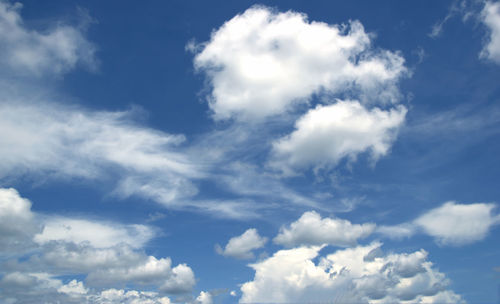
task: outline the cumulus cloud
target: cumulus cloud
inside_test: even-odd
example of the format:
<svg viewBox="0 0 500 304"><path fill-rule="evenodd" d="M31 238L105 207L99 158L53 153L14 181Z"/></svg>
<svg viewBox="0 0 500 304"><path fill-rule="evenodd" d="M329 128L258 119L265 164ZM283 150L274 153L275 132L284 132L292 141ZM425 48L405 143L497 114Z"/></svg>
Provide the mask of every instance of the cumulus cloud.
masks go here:
<svg viewBox="0 0 500 304"><path fill-rule="evenodd" d="M89 297L95 299L95 303L104 304L168 304L172 303L168 297L159 295L158 293L154 292L131 290L126 291L122 289L109 289L103 291L99 294Z"/></svg>
<svg viewBox="0 0 500 304"><path fill-rule="evenodd" d="M254 258L253 250L258 249L263 247L267 241L267 238L260 236L255 228L252 228L245 231L242 235L235 237L231 238L223 250L218 244L216 247L217 252L222 255L240 259L250 259Z"/></svg>
<svg viewBox="0 0 500 304"><path fill-rule="evenodd" d="M47 273L21 273L16 272L5 275L0 281L0 289L2 293L0 296L0 300L4 300L8 303L36 304L41 302L46 303L76 303L115 304L168 304L172 303L168 297L152 291L141 291L132 289L126 290L113 288L100 291L86 287L82 281L74 280L64 284L62 280L55 278ZM22 293L22 297L18 296Z"/></svg>
<svg viewBox="0 0 500 304"><path fill-rule="evenodd" d="M455 202L447 202L441 206L430 210L424 213L413 221L392 226L381 226L377 227L377 232L388 237L397 239L411 236L417 233L422 232L434 238L438 244L443 245L460 246L483 240L494 226L500 224L500 215L492 213L497 205L489 203L459 204Z"/></svg>
<svg viewBox="0 0 500 304"><path fill-rule="evenodd" d="M487 235L490 229L495 225L500 224L500 215L493 215L492 212L495 207L494 204L477 203L473 204L457 204L454 202L448 202L437 208L430 210L419 217L413 222L418 226L427 234L435 238L440 243L446 245L463 245L475 242L484 239Z"/></svg>
<svg viewBox="0 0 500 304"><path fill-rule="evenodd" d="M351 246L356 244L358 239L365 238L371 234L375 228L375 224L370 223L360 224L352 224L350 221L337 218L321 218L320 214L314 211L310 211L304 213L298 220L292 223L287 227L282 227L278 235L274 238L273 242L289 247L293 247L303 245L321 245L325 244L337 246Z"/></svg>
<svg viewBox="0 0 500 304"><path fill-rule="evenodd" d="M198 304L212 304L213 302L212 296L209 292L201 291L199 295L196 299L195 303Z"/></svg>
<svg viewBox="0 0 500 304"><path fill-rule="evenodd" d="M35 221L35 217L31 209L31 202L24 198L22 198L16 190L12 188L0 188L0 249L0 255L13 253L31 246L33 234L40 231L40 225Z"/></svg>
<svg viewBox="0 0 500 304"><path fill-rule="evenodd" d="M299 103L307 103L313 94L319 93L336 94L355 94L363 100L390 102L395 102L399 96L396 83L406 72L403 58L398 54L386 50L374 51L371 45L372 36L366 32L360 22L353 21L346 25L331 25L320 22L309 22L306 15L290 11L283 13L276 12L267 7L255 6L229 20L212 34L210 41L190 48L196 51L194 62L196 70L205 72L212 88L209 98L209 105L216 119L226 119L232 117L249 120L282 113Z"/></svg>
<svg viewBox="0 0 500 304"><path fill-rule="evenodd" d="M481 20L488 29L489 33L489 37L487 38L487 42L482 50L480 54L481 57L489 59L499 64L500 64L500 2L486 1L485 5L482 11L480 16Z"/></svg>
<svg viewBox="0 0 500 304"><path fill-rule="evenodd" d="M58 23L49 29L42 32L37 31L26 28L20 15L20 11L23 6L19 3L11 4L6 1L0 1L0 40L2 40L2 45L0 48L0 64L3 69L8 69L26 74L41 76L43 74L58 74L66 72L70 70L79 64L83 65L92 69L96 68L96 62L94 55L96 48L84 37L84 28L65 25Z"/></svg>
<svg viewBox="0 0 500 304"><path fill-rule="evenodd" d="M124 267L109 267L95 270L89 274L87 278L93 285L104 286L120 283L132 282L133 284L151 286L158 286L160 290L172 294L189 292L195 284L195 279L193 271L186 264L182 264L172 267L170 258L164 258L158 259L153 256L149 256L135 265L128 265Z"/></svg>
<svg viewBox="0 0 500 304"><path fill-rule="evenodd" d="M258 263L250 265L255 271L254 280L241 285L242 296L239 303L271 302L276 303L299 302L381 303L399 303L403 302L420 303L463 303L462 297L447 289L449 282L445 275L435 270L427 259L427 252L422 250L407 254L385 254L380 250L381 243L373 243L367 246L360 246L337 251L321 258L315 263L322 247L317 246L309 247L302 247L278 251L271 257Z"/></svg>
<svg viewBox="0 0 500 304"><path fill-rule="evenodd" d="M388 153L392 143L396 137L398 128L402 125L407 111L403 106L387 111L376 108L368 110L356 101L339 101L330 105L319 105L314 109L310 110L295 123L295 131L277 141L273 145L274 158L271 162L271 166L280 169L286 174L294 173L294 169L313 166L319 168L336 164L344 157L355 159L359 153L369 151L374 160Z"/></svg>
<svg viewBox="0 0 500 304"><path fill-rule="evenodd" d="M103 287L113 288L134 287L140 286L163 293L173 294L190 292L196 283L195 277L191 268L185 264L172 265L171 258L158 258L146 254L143 249L145 243L155 235L150 227L139 225L126 225L118 223L97 221L56 216L42 216L31 211L31 201L22 198L15 189L0 189L0 219L6 219L0 222L1 241L22 240L28 245L13 250L9 247L0 247L0 255L8 255L8 266L0 270L0 301L12 301L21 300L25 303L39 303L40 299L46 299L52 301L56 299L66 303L81 303L82 299L86 299L93 303L101 303L99 293ZM131 294L122 290L124 298L115 303L137 303L143 295L135 291ZM61 283L60 276L75 278L66 284ZM82 277L92 290L76 279ZM146 303L163 303L150 301ZM7 223L8 230L3 227ZM125 300L129 295L131 300Z"/></svg>

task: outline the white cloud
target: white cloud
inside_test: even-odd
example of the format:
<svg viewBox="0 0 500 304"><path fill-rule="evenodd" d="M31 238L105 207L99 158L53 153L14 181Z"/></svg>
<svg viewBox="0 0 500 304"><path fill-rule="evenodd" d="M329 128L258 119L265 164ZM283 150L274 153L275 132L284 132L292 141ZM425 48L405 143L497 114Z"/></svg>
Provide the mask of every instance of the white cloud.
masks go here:
<svg viewBox="0 0 500 304"><path fill-rule="evenodd" d="M401 224L392 226L386 225L379 226L376 228L376 232L393 239L397 239L408 238L412 236L416 233L416 228L414 224L412 223L405 223Z"/></svg>
<svg viewBox="0 0 500 304"><path fill-rule="evenodd" d="M477 203L473 204L457 204L453 202L448 202L437 208L430 210L419 217L413 222L418 226L427 234L435 238L440 243L446 245L463 245L475 242L484 239L493 225L500 224L500 215L493 215L492 212L495 207L494 204Z"/></svg>
<svg viewBox="0 0 500 304"><path fill-rule="evenodd" d="M487 58L499 64L500 64L500 2L486 1L485 5L481 13L481 21L485 24L488 29L489 33L488 41L482 50L479 56Z"/></svg>
<svg viewBox="0 0 500 304"><path fill-rule="evenodd" d="M427 254L423 249L409 254L390 254L384 255L380 249L381 243L372 243L371 245L339 250L325 257L321 257L316 265L314 261L317 257L322 247L303 247L278 251L271 257L258 263L250 265L255 271L255 276L253 280L242 285L241 290L243 294L240 303L269 302L277 303L298 302L322 302L363 303L458 303L463 302L460 296L447 289L448 281L444 275L432 268L432 263L427 260Z"/></svg>
<svg viewBox="0 0 500 304"><path fill-rule="evenodd" d="M443 245L459 246L473 243L484 239L492 228L496 225L500 224L500 214L492 214L497 205L490 203L458 204L454 202L447 202L441 206L427 211L412 221L392 226L378 226L376 232L386 237L397 239L406 238L422 232L434 238L438 244Z"/></svg>
<svg viewBox="0 0 500 304"><path fill-rule="evenodd" d="M89 286L100 289L104 287L114 288L124 286L130 287L145 286L149 289L171 294L190 292L197 281L191 268L184 263L173 266L170 258L158 258L144 254L142 247L154 235L150 227L139 225L126 225L118 223L95 221L81 218L77 219L57 216L42 216L31 211L31 201L21 197L15 189L0 189L0 219L4 219L0 224L0 241L4 242L6 236L16 240L21 240L29 245L13 249L8 246L0 248L0 255L9 254L9 267L0 270L0 290L10 290L5 293L0 293L0 300L22 300L27 303L38 303L41 299L58 299L65 303L80 303L85 299L100 303L94 289L91 291L74 277L83 278ZM60 275L72 279L68 284L61 284ZM122 303L143 303L138 301L144 297L140 296L135 300L125 301L125 297ZM164 303L151 300L144 299L145 303ZM44 230L32 228L41 226L45 222Z"/></svg>
<svg viewBox="0 0 500 304"><path fill-rule="evenodd" d="M58 178L86 178L94 180L105 180L116 178L117 184L114 193L124 197L145 191L148 186L163 191L165 195L160 203L171 207L179 198L193 196L197 191L190 179L204 175L200 169L176 147L185 140L184 136L168 134L137 125L132 118L137 113L133 110L122 112L94 112L48 103L27 104L21 101L16 103L11 100L0 104L0 166L1 172L0 177L12 177L23 175Z"/></svg>
<svg viewBox="0 0 500 304"><path fill-rule="evenodd" d="M28 247L31 246L32 235L40 231L40 227L37 223L34 215L31 209L31 202L24 198L20 197L19 193L13 188L0 188L0 248L4 248L0 252L0 256L3 254L10 254Z"/></svg>
<svg viewBox="0 0 500 304"><path fill-rule="evenodd" d="M170 304L171 302L169 298L156 292L146 291L115 289L114 288L101 291L87 288L82 281L72 280L65 285L60 279L55 278L47 273L25 273L13 272L5 275L0 281L0 287L3 291L0 295L0 300L6 300L1 303L20 303L33 304L42 302L45 303L84 303L107 304ZM21 297L17 296L21 293Z"/></svg>
<svg viewBox="0 0 500 304"><path fill-rule="evenodd" d="M0 64L3 69L9 69L26 74L41 76L42 74L53 73L57 74L67 72L79 64L81 64L92 69L96 68L96 62L94 57L95 47L84 36L84 32L83 27L76 27L65 25L58 23L51 28L42 32L31 30L24 26L20 13L22 5L19 3L11 4L6 1L0 1L0 39L2 43L0 50Z"/></svg>
<svg viewBox="0 0 500 304"><path fill-rule="evenodd" d="M253 250L258 249L263 247L267 241L267 238L260 236L255 228L252 228L245 231L242 235L235 237L231 238L226 245L224 249L217 245L216 249L218 253L227 256L240 259L250 259L254 258Z"/></svg>
<svg viewBox="0 0 500 304"><path fill-rule="evenodd" d="M132 290L127 291L122 289L109 289L101 292L100 294L93 297L95 302L99 304L168 304L172 303L168 297L162 296L155 292L148 292Z"/></svg>
<svg viewBox="0 0 500 304"><path fill-rule="evenodd" d="M99 248L110 247L122 243L124 243L132 247L139 248L148 242L155 234L150 227L142 225L118 225L114 223L110 223L81 219L61 217L50 217L44 220L44 226L43 231L34 237L35 242L42 244L52 241L62 241L78 243L84 242L88 242L94 247Z"/></svg>
<svg viewBox="0 0 500 304"><path fill-rule="evenodd" d="M396 53L384 50L376 51L371 48L371 36L366 33L360 22L353 21L346 25L330 25L320 22L308 22L306 15L290 11L283 13L279 13L263 6L255 6L228 21L213 33L209 42L190 48L198 51L194 60L195 69L206 72L212 88L209 103L216 119L224 119L236 116L244 120L249 120L282 113L295 104L307 102L314 93L340 94L354 94L363 100L396 102L399 95L396 85L399 78L406 74L403 58Z"/></svg>
<svg viewBox="0 0 500 304"><path fill-rule="evenodd" d="M375 228L375 224L370 223L360 224L353 224L347 220L336 218L321 218L320 214L314 211L305 212L297 221L291 223L289 227L282 227L279 233L273 240L275 243L291 247L302 245L320 245L327 244L337 246L348 246L355 245L358 239L365 238L371 234Z"/></svg>
<svg viewBox="0 0 500 304"><path fill-rule="evenodd" d="M397 134L398 129L404 121L406 110L403 106L387 111L376 108L367 111L358 101L338 101L333 104L324 106L319 104L315 109L310 110L296 122L294 131L289 135L275 142L273 146L274 157L271 161L271 166L281 170L286 174L293 174L295 169L312 166L320 168L337 164L343 158L348 157L354 160L358 154L366 151L370 152L371 157L375 160L387 154Z"/></svg>
<svg viewBox="0 0 500 304"><path fill-rule="evenodd" d="M195 278L191 268L184 264L180 264L172 268L171 261L169 258L164 258L158 259L153 256L149 256L137 264L123 267L110 267L102 269L97 269L89 274L87 279L91 284L101 286L107 286L119 283L133 282L134 284L150 286L158 286L160 290L173 294L189 292L195 285Z"/></svg>
<svg viewBox="0 0 500 304"><path fill-rule="evenodd" d="M34 241L40 244L44 244L51 241L62 241L78 243L85 242L89 242L93 247L100 248L111 247L118 244L123 243L135 248L143 247L155 234L150 227L142 225L122 225L97 221L92 221L84 219L61 217L48 217L43 222L44 227L42 232L34 236Z"/></svg>
<svg viewBox="0 0 500 304"><path fill-rule="evenodd" d="M77 297L81 295L87 294L89 291L83 284L83 283L76 280L72 280L67 284L62 286L57 289L58 292L61 293L67 294L73 297Z"/></svg>
<svg viewBox="0 0 500 304"><path fill-rule="evenodd" d="M201 291L199 295L196 299L196 303L199 304L212 304L213 302L212 296L209 292Z"/></svg>

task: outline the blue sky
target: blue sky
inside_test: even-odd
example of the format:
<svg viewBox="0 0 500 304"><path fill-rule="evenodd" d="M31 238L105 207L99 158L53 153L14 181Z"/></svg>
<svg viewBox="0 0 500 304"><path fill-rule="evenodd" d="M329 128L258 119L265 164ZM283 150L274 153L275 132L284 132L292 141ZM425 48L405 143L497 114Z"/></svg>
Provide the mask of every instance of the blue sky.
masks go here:
<svg viewBox="0 0 500 304"><path fill-rule="evenodd" d="M0 0L0 294L0 303L286 303L296 302L357 303L486 303L498 302L500 290L499 176L500 160L500 3L496 1L277 1L257 2L188 1L114 2L90 1L12 2Z"/></svg>

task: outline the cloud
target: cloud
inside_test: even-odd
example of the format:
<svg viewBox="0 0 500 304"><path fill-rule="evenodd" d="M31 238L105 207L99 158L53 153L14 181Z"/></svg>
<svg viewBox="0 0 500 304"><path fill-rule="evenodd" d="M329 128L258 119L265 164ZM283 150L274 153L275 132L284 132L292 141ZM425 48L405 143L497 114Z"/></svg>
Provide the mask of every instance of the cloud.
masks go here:
<svg viewBox="0 0 500 304"><path fill-rule="evenodd" d="M153 256L149 256L137 264L126 267L109 267L102 269L98 269L90 273L87 278L88 281L97 286L107 286L119 283L124 283L131 282L136 285L153 286L158 286L159 290L172 294L183 293L190 292L196 282L193 271L185 264L180 264L173 268L170 258L164 258L158 259Z"/></svg>
<svg viewBox="0 0 500 304"><path fill-rule="evenodd" d="M242 235L235 237L231 238L226 245L224 249L217 245L216 248L217 252L222 255L239 259L253 259L254 257L252 250L258 249L263 247L267 241L267 238L260 236L255 228L252 228L245 231Z"/></svg>
<svg viewBox="0 0 500 304"><path fill-rule="evenodd" d="M375 51L371 46L371 35L366 33L361 23L353 20L346 25L331 25L320 22L309 22L306 15L290 11L283 13L276 12L269 8L261 6L255 6L234 17L212 33L210 41L191 48L196 54L194 61L195 68L206 73L212 90L208 100L215 119L226 119L232 117L248 121L282 113L301 103L307 103L313 94L353 94L365 101L394 102L398 100L399 94L396 83L406 72L403 59L399 54L384 50Z"/></svg>
<svg viewBox="0 0 500 304"><path fill-rule="evenodd" d="M387 111L376 108L368 110L356 101L339 101L330 105L319 105L314 109L310 110L295 123L295 130L290 134L274 142L273 147L274 155L270 163L271 166L280 170L287 174L294 174L295 170L312 166L316 169L335 165L343 158L355 159L358 154L368 151L374 160L388 153L392 143L396 137L398 128L403 124L407 110L403 106Z"/></svg>
<svg viewBox="0 0 500 304"><path fill-rule="evenodd" d="M199 156L208 150L201 146L185 147L185 136L165 133L139 124L135 118L140 114L140 110L134 108L126 111L94 111L47 102L29 103L21 99L8 99L0 104L0 180L20 178L36 179L38 183L50 180L89 180L110 184L112 196L122 199L134 196L153 201L167 208L177 210L186 210L210 213L216 217L245 218L256 217L254 205L239 200L201 199L194 198L198 193L196 182L210 177L210 171L217 162Z"/></svg>
<svg viewBox="0 0 500 304"><path fill-rule="evenodd" d="M199 304L212 304L213 302L212 296L209 292L201 291L199 295L196 299L196 303Z"/></svg>
<svg viewBox="0 0 500 304"><path fill-rule="evenodd" d="M51 241L62 241L78 243L85 242L89 242L93 247L100 248L110 247L118 244L123 243L135 248L143 247L155 234L150 227L142 225L117 225L113 223L109 223L89 220L63 217L48 217L44 222L44 227L42 232L34 236L34 241L40 244L44 244Z"/></svg>
<svg viewBox="0 0 500 304"><path fill-rule="evenodd" d="M494 204L477 203L473 204L457 204L454 202L447 202L441 206L425 213L413 222L422 229L427 234L435 238L440 243L444 245L463 245L472 243L484 239L492 227L500 223L500 215L493 215L492 212L495 207Z"/></svg>
<svg viewBox="0 0 500 304"><path fill-rule="evenodd" d="M172 303L168 297L162 296L155 292L150 292L131 290L126 291L122 289L109 289L103 291L99 294L90 298L95 298L95 303L104 304L157 304L168 304Z"/></svg>
<svg viewBox="0 0 500 304"><path fill-rule="evenodd" d="M398 239L412 236L417 233L422 232L434 238L438 244L443 245L460 246L469 244L483 240L494 226L500 224L500 215L494 215L493 212L497 205L490 203L458 204L454 202L447 202L441 206L430 210L410 222L392 226L381 226L377 227L376 232L390 238Z"/></svg>
<svg viewBox="0 0 500 304"><path fill-rule="evenodd" d="M138 125L133 118L138 113L134 109L121 112L96 112L49 103L30 104L23 101L4 100L0 105L0 143L1 171L0 178L22 176L37 176L41 178L75 178L106 181L116 180L114 195L125 197L146 191L163 191L161 204L172 207L177 199L195 195L198 191L190 180L203 176L202 170L177 147L186 139L181 135L172 135Z"/></svg>
<svg viewBox="0 0 500 304"><path fill-rule="evenodd" d="M95 69L98 66L94 56L96 50L95 46L86 39L83 26L75 27L59 23L48 29L42 32L31 30L25 27L20 12L23 5L19 3L11 4L6 1L0 1L0 40L2 40L2 45L0 48L0 66L4 69L9 69L10 72L40 76L48 74L59 74L67 72L78 65L82 65L91 69Z"/></svg>
<svg viewBox="0 0 500 304"><path fill-rule="evenodd" d="M0 249L0 257L3 254L11 254L30 247L32 243L32 235L40 231L41 227L35 220L35 216L31 210L31 202L24 198L20 197L19 193L14 188L0 188Z"/></svg>
<svg viewBox="0 0 500 304"><path fill-rule="evenodd" d="M412 236L416 233L416 226L412 223L404 223L399 225L387 226L381 225L376 228L376 232L393 239L397 239L408 238Z"/></svg>
<svg viewBox="0 0 500 304"><path fill-rule="evenodd" d="M100 291L86 287L83 282L74 279L65 284L59 279L55 278L47 273L21 273L15 272L5 275L0 281L0 289L2 292L0 299L5 299L7 303L14 303L33 304L42 302L47 303L84 303L107 304L168 304L172 303L169 298L156 292L148 291L140 291L131 289L127 290L113 288ZM18 297L20 292L23 297Z"/></svg>
<svg viewBox="0 0 500 304"><path fill-rule="evenodd" d="M0 222L0 241L5 242L5 237L9 242L14 239L25 244L14 249L8 247L0 246L0 255L9 257L5 265L0 271L0 301L10 301L21 300L25 303L39 303L41 299L53 300L58 299L65 303L82 303L84 298L93 303L100 303L99 293L104 288L145 287L149 290L156 290L162 293L173 294L190 292L197 281L191 268L185 264L172 265L171 258L158 258L144 253L143 246L155 235L151 227L140 225L125 225L120 223L96 221L82 218L76 219L58 216L42 216L31 211L31 201L21 197L15 189L0 189L0 219L6 219ZM60 276L71 279L67 285L62 283ZM123 303L134 302L123 299ZM80 281L82 277L87 287ZM123 292L124 296L131 291ZM139 292L138 299L143 297Z"/></svg>
<svg viewBox="0 0 500 304"><path fill-rule="evenodd" d="M255 271L255 276L253 280L242 285L241 290L243 294L239 303L271 302L276 303L299 302L325 302L329 301L345 303L395 303L407 301L414 303L459 303L463 302L460 296L447 289L449 282L445 275L432 268L432 262L427 261L427 252L422 250L411 253L391 254L383 254L380 248L381 243L373 243L366 246L361 246L340 250L323 257L318 257L321 246L295 248L287 250L280 250L266 260L250 265ZM317 264L313 261L318 259Z"/></svg>
<svg viewBox="0 0 500 304"><path fill-rule="evenodd" d="M480 54L480 57L489 59L500 65L500 2L486 1L485 5L481 13L480 18L484 25L488 28L489 34L486 45L485 45Z"/></svg>
<svg viewBox="0 0 500 304"><path fill-rule="evenodd" d="M304 213L298 220L290 224L289 227L281 227L279 234L273 239L274 243L280 244L289 247L293 247L303 245L321 245L325 244L337 246L351 246L356 244L358 239L366 238L375 230L375 224L370 223L360 224L353 224L347 220L336 218L321 218L320 214L314 211L310 211Z"/></svg>

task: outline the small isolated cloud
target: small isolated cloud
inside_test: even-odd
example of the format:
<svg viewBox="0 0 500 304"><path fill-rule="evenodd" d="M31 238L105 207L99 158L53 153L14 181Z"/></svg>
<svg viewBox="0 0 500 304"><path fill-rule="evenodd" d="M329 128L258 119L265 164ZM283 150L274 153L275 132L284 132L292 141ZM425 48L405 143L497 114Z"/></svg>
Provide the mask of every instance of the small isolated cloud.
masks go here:
<svg viewBox="0 0 500 304"><path fill-rule="evenodd" d="M252 228L245 231L242 235L235 237L231 238L223 250L218 244L216 247L217 252L222 255L239 259L253 259L254 257L252 250L258 249L263 247L267 241L267 238L260 236L255 228Z"/></svg>
<svg viewBox="0 0 500 304"><path fill-rule="evenodd" d="M434 269L431 262L427 261L427 252L423 250L410 253L392 254L384 254L380 248L381 243L373 243L367 246L361 246L339 250L326 256L318 257L321 247L302 247L278 251L273 256L258 263L250 265L256 272L253 280L242 285L241 289L242 293L240 303L276 303L319 302L352 303L462 303L463 299L448 288L449 282L445 275Z"/></svg>
<svg viewBox="0 0 500 304"><path fill-rule="evenodd" d="M273 143L273 158L270 162L271 166L280 170L287 174L293 174L294 170L308 167L321 168L335 165L343 158L355 159L358 154L368 150L374 160L387 154L396 137L398 128L403 124L407 110L403 106L387 111L376 108L369 110L365 108L357 101L338 101L333 104L324 106L320 105L310 110L295 123L295 131Z"/></svg>
<svg viewBox="0 0 500 304"><path fill-rule="evenodd" d="M64 73L72 69L79 64L95 70L97 64L94 55L96 50L95 46L86 39L84 35L83 27L75 27L58 23L48 30L41 32L29 29L24 26L20 12L23 5L19 3L11 4L7 1L0 1L0 39L2 42L0 49L0 66L4 69L20 73L40 76L44 74L57 74Z"/></svg>
<svg viewBox="0 0 500 304"><path fill-rule="evenodd" d="M426 212L413 221L392 226L379 226L375 231L387 237L397 239L409 237L419 232L422 232L434 238L438 244L443 245L459 246L473 243L484 239L492 228L496 225L500 224L500 215L494 215L493 210L497 206L494 204L479 203L471 204L458 204L454 202L447 202L441 206Z"/></svg>
<svg viewBox="0 0 500 304"><path fill-rule="evenodd" d="M320 214L314 211L310 211L304 213L298 220L292 223L287 227L282 227L278 235L274 238L273 242L284 246L291 247L306 245L315 245L319 246L325 244L336 246L351 246L356 244L358 239L366 238L375 230L375 224L370 223L360 224L353 224L347 220L336 218L321 218Z"/></svg>
<svg viewBox="0 0 500 304"><path fill-rule="evenodd" d="M199 295L196 299L195 304L212 304L213 302L213 298L210 292L201 291Z"/></svg>
<svg viewBox="0 0 500 304"><path fill-rule="evenodd" d="M448 202L440 207L430 210L415 220L414 223L426 233L434 238L440 243L444 245L463 245L479 241L485 238L492 227L500 223L500 215L493 215L492 212L495 207L494 204L477 203L473 204L457 204L454 202Z"/></svg>
<svg viewBox="0 0 500 304"><path fill-rule="evenodd" d="M364 101L395 102L400 97L396 83L406 72L403 59L399 54L385 50L376 51L371 45L372 36L366 32L360 22L352 21L343 25L331 25L321 22L307 21L307 15L291 11L280 13L264 6L255 6L228 21L213 33L209 41L197 47L190 46L196 53L194 60L195 69L206 73L212 90L208 100L215 119L225 119L233 117L248 121L282 113L301 103L307 103L314 93L343 94L354 94Z"/></svg>
<svg viewBox="0 0 500 304"><path fill-rule="evenodd" d="M485 5L481 13L480 19L487 28L489 33L489 37L487 38L487 42L481 52L480 57L486 58L500 64L500 2L486 1Z"/></svg>

